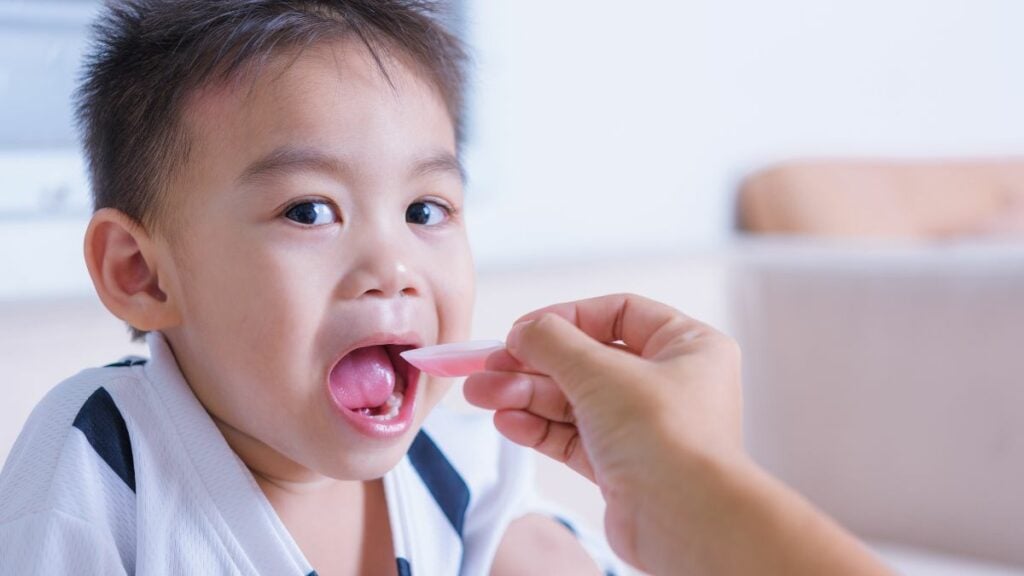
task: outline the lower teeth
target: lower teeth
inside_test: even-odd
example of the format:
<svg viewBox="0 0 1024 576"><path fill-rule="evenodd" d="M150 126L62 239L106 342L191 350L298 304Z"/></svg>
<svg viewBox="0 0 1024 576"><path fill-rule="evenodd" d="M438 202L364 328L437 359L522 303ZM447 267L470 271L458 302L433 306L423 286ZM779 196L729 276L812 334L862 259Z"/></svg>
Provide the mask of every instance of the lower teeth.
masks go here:
<svg viewBox="0 0 1024 576"><path fill-rule="evenodd" d="M368 417L375 420L390 420L398 415L403 402L404 396L401 392L393 392L382 406L375 408L364 407L357 411L360 415ZM374 414L378 409L381 413Z"/></svg>

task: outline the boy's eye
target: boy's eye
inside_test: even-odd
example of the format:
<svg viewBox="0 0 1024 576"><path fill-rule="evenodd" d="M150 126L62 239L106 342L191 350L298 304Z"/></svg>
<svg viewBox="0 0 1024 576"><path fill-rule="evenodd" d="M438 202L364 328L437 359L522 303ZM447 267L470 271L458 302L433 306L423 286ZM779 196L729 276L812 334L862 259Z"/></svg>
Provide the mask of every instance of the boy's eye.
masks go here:
<svg viewBox="0 0 1024 576"><path fill-rule="evenodd" d="M321 201L306 201L294 205L285 212L284 216L289 219L301 224L311 226L316 226L336 223L338 219L333 209L329 203Z"/></svg>
<svg viewBox="0 0 1024 576"><path fill-rule="evenodd" d="M449 209L438 203L430 201L420 201L412 204L407 208L406 217L407 222L419 225L429 226L433 226L444 223L449 215Z"/></svg>

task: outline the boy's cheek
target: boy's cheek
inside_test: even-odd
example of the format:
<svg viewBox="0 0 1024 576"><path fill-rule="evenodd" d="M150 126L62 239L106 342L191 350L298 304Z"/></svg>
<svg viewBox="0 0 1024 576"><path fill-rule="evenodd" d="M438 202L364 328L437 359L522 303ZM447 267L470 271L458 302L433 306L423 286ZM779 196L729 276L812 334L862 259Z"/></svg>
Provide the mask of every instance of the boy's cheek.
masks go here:
<svg viewBox="0 0 1024 576"><path fill-rule="evenodd" d="M455 342L469 339L471 332L475 294L475 275L473 270L472 261L467 258L458 271L445 279L443 291L445 295L442 312L441 324L445 332L439 335L438 342Z"/></svg>

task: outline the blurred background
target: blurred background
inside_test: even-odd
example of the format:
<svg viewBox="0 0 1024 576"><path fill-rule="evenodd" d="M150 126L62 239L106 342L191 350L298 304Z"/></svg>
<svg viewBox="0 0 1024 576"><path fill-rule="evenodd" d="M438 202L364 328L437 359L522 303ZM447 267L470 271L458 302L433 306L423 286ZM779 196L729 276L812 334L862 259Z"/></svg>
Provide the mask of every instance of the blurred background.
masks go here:
<svg viewBox="0 0 1024 576"><path fill-rule="evenodd" d="M906 574L1024 574L1024 419L1024 242L1024 79L1019 62L1024 49L1024 4L1013 0L697 1L465 0L455 3L450 20L471 47L474 65L467 160L469 229L479 268L476 336L500 338L518 315L551 302L629 290L660 299L726 330L744 346L747 444L760 462L871 543L894 566ZM69 105L91 19L100 5L92 0L0 0L0 364L7 375L0 410L0 458L4 457L29 411L50 386L75 372L140 350L97 302L81 259L81 239L89 214L89 193ZM539 489L597 530L603 513L597 491L539 458Z"/></svg>

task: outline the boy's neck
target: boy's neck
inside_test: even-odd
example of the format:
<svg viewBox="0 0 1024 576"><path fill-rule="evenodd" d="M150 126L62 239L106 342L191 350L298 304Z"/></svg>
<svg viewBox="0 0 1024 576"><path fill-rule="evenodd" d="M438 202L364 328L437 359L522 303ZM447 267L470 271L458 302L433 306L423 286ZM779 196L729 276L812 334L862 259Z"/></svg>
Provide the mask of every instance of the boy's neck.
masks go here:
<svg viewBox="0 0 1024 576"><path fill-rule="evenodd" d="M267 446L219 421L214 419L228 443L249 469L261 490L300 549L317 573L326 576L375 573L389 573L394 567L394 554L387 502L382 480L340 480L323 475L300 465Z"/></svg>
<svg viewBox="0 0 1024 576"><path fill-rule="evenodd" d="M268 478L253 470L253 474L261 489L300 549L317 573L323 576L394 573L394 550L386 498L382 480L344 481L326 478L320 481L294 482Z"/></svg>

